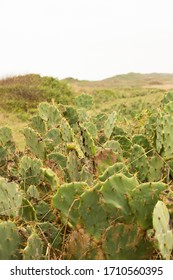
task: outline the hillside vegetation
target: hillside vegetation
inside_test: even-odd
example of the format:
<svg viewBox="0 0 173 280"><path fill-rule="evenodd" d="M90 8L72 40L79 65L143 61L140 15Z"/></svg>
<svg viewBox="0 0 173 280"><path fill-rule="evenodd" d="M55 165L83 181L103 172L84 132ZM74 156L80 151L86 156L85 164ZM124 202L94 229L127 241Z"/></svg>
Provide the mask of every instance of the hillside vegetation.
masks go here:
<svg viewBox="0 0 173 280"><path fill-rule="evenodd" d="M92 95L95 105L95 112L109 112L112 110L116 110L122 117L122 122L123 126L131 127L134 126L135 122L139 125L138 119L141 119L141 125L143 121L142 115L145 119L146 111L149 109L154 109L158 107L162 98L167 90L168 84L173 83L173 75L161 74L149 74L145 75L141 74L130 73L130 74L116 76L102 81L90 82L92 81L81 81L70 78L60 81L52 77L42 77L39 75L34 74L12 77L0 80L0 126L7 125L15 132L14 137L15 140L22 149L24 146L23 136L20 132L31 116L35 114L39 102L46 101L51 102L53 99L55 103L68 104L73 104L75 96L84 93ZM162 88L152 88L157 85L162 84Z"/></svg>
<svg viewBox="0 0 173 280"><path fill-rule="evenodd" d="M72 93L71 91L65 82L61 82L55 78L49 77L42 77L39 75L32 74L28 75L13 77L2 80L0 80L0 98L1 110L12 113L13 112L18 114L22 116L23 114L32 113L37 106L39 102L44 101L51 101L53 98L56 103L60 102L64 104L68 103L71 99Z"/></svg>

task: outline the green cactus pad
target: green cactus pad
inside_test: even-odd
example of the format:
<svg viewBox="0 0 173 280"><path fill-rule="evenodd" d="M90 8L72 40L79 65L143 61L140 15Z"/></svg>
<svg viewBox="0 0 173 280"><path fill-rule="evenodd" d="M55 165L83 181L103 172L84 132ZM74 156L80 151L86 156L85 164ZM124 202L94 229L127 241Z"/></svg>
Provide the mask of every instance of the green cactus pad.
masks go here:
<svg viewBox="0 0 173 280"><path fill-rule="evenodd" d="M27 246L24 248L23 253L23 259L26 260L39 260L43 259L43 247L42 242L40 238L37 233L32 233L28 239L27 242Z"/></svg>
<svg viewBox="0 0 173 280"><path fill-rule="evenodd" d="M71 143L67 143L66 146L68 151L76 151L77 155L79 159L83 159L84 158L84 154L79 145L76 139L73 140L75 141Z"/></svg>
<svg viewBox="0 0 173 280"><path fill-rule="evenodd" d="M42 141L42 137L33 130L34 129L29 128L25 128L24 130L24 134L27 146L28 146L31 151L34 155L42 160L44 160L46 155L45 146L44 142Z"/></svg>
<svg viewBox="0 0 173 280"><path fill-rule="evenodd" d="M12 139L12 135L11 130L9 127L4 127L0 128L0 142L3 146L7 146L8 144L9 141L10 143Z"/></svg>
<svg viewBox="0 0 173 280"><path fill-rule="evenodd" d="M34 209L35 209L38 221L42 222L46 221L51 222L55 222L56 218L56 216L53 212L53 210L50 205L50 204L44 201L45 200L41 200L36 204L34 204Z"/></svg>
<svg viewBox="0 0 173 280"><path fill-rule="evenodd" d="M144 183L138 186L131 191L129 197L129 203L131 210L135 216L139 224L144 230L148 229L152 227L152 213L155 206L155 205L159 199L161 192L167 189L167 185L161 182L155 182L151 183Z"/></svg>
<svg viewBox="0 0 173 280"><path fill-rule="evenodd" d="M160 157L156 155L152 157L149 162L148 181L149 180L150 182L154 181L156 182L162 179L164 166L164 162L161 157Z"/></svg>
<svg viewBox="0 0 173 280"><path fill-rule="evenodd" d="M43 102L39 104L38 109L39 115L41 118L42 119L46 122L49 128L56 127L57 125L61 119L61 115L58 109L58 108L53 105L50 105L50 104L46 102Z"/></svg>
<svg viewBox="0 0 173 280"><path fill-rule="evenodd" d="M36 186L32 185L27 189L27 197L28 199L32 199L39 200L40 198L39 191L38 191Z"/></svg>
<svg viewBox="0 0 173 280"><path fill-rule="evenodd" d="M131 151L132 144L131 140L127 137L123 135L118 135L114 136L113 140L118 141L120 144L123 151L123 155L125 158L129 158L130 154L130 149Z"/></svg>
<svg viewBox="0 0 173 280"><path fill-rule="evenodd" d="M6 216L11 217L17 217L19 213L19 208L21 207L22 201L22 193L21 193L17 184L12 182L10 183L8 183L6 179L2 178L0 178L0 217Z"/></svg>
<svg viewBox="0 0 173 280"><path fill-rule="evenodd" d="M94 188L85 192L81 197L80 202L80 206L78 212L80 217L80 221L85 230L92 235L97 239L98 239L109 224L108 220L108 216L107 212L103 209L103 203L101 203L101 194L97 187Z"/></svg>
<svg viewBox="0 0 173 280"><path fill-rule="evenodd" d="M158 201L154 208L153 215L153 225L155 232L155 239L156 239L158 243L158 247L163 259L169 260L171 256L171 253L173 249L173 234L172 230L170 230L169 222L170 220L170 216L168 210L166 206L162 201Z"/></svg>
<svg viewBox="0 0 173 280"><path fill-rule="evenodd" d="M41 169L43 165L41 161L42 160L37 159L33 159L33 158L27 156L23 156L20 161L19 168L19 173L21 177L23 184L24 188L26 189L28 186L33 185L37 185L40 183L41 179Z"/></svg>
<svg viewBox="0 0 173 280"><path fill-rule="evenodd" d="M62 118L61 122L60 123L60 130L61 136L63 141L67 143L69 142L73 142L74 138L74 134L73 131L68 122L65 118Z"/></svg>
<svg viewBox="0 0 173 280"><path fill-rule="evenodd" d="M88 112L83 108L79 108L77 111L79 119L80 124L81 123L85 122L89 122L90 118Z"/></svg>
<svg viewBox="0 0 173 280"><path fill-rule="evenodd" d="M173 101L173 92L171 91L169 92L167 92L161 102L163 105L164 105L170 102L171 101Z"/></svg>
<svg viewBox="0 0 173 280"><path fill-rule="evenodd" d="M129 205L127 195L128 197L129 192L138 186L138 182L135 177L127 178L124 174L120 173L121 174L114 175L110 177L104 182L102 184L101 193L103 196L104 207L109 214L110 218L115 219L119 221L125 221L129 222L134 219L133 218L131 210Z"/></svg>
<svg viewBox="0 0 173 280"><path fill-rule="evenodd" d="M150 259L153 253L153 247L151 243L145 239L145 233L139 230L137 226L138 225L132 224L128 225L120 223L113 225L106 231L105 239L103 243L102 247L106 254L106 258L109 260L143 260Z"/></svg>
<svg viewBox="0 0 173 280"><path fill-rule="evenodd" d="M80 174L80 181L86 182L89 186L93 184L94 175L93 173L87 165L85 165L82 167L82 171L81 169L79 176Z"/></svg>
<svg viewBox="0 0 173 280"><path fill-rule="evenodd" d="M173 116L173 101L169 101L169 103L165 104L165 107L164 105L163 110L165 114L169 114L169 115Z"/></svg>
<svg viewBox="0 0 173 280"><path fill-rule="evenodd" d="M70 125L76 124L78 122L79 118L77 111L74 107L70 106L66 106L65 109L65 110L64 114L63 114L65 118L66 118Z"/></svg>
<svg viewBox="0 0 173 280"><path fill-rule="evenodd" d="M86 128L82 125L80 125L81 132L82 142L83 149L87 156L89 156L93 157L96 153L96 147L93 139L91 135Z"/></svg>
<svg viewBox="0 0 173 280"><path fill-rule="evenodd" d="M113 164L115 165L110 166L105 170L103 174L99 176L99 180L103 182L107 180L110 176L115 175L118 173L122 173L126 176L128 177L132 177L132 173L131 175L128 170L127 165L123 164L125 163L119 162L117 163Z"/></svg>
<svg viewBox="0 0 173 280"><path fill-rule="evenodd" d="M95 124L91 122L84 122L83 125L91 135L93 139L96 139L97 137L97 128Z"/></svg>
<svg viewBox="0 0 173 280"><path fill-rule="evenodd" d="M138 144L138 145L143 147L146 152L151 150L151 146L148 140L145 135L141 134L137 134L133 136L132 139L132 143L134 144Z"/></svg>
<svg viewBox="0 0 173 280"><path fill-rule="evenodd" d="M113 150L109 148L104 148L97 152L97 153L94 158L94 162L96 171L96 174L100 175L103 174L108 167L114 165L116 162L118 157L117 153L113 152Z"/></svg>
<svg viewBox="0 0 173 280"><path fill-rule="evenodd" d="M56 152L53 152L48 155L48 159L52 161L58 166L63 167L61 168L65 168L67 163L67 157L64 155L60 153Z"/></svg>
<svg viewBox="0 0 173 280"><path fill-rule="evenodd" d="M110 140L106 142L103 146L105 148L109 148L113 150L114 152L118 154L119 161L120 160L122 160L122 150L120 145L118 141L112 140Z"/></svg>
<svg viewBox="0 0 173 280"><path fill-rule="evenodd" d="M94 122L98 130L102 129L103 127L103 122L104 124L107 119L107 115L103 113L100 113L93 118L93 122Z"/></svg>
<svg viewBox="0 0 173 280"><path fill-rule="evenodd" d="M70 182L74 182L79 180L78 164L78 159L75 151L70 151L68 156L67 159L67 170L70 180Z"/></svg>
<svg viewBox="0 0 173 280"><path fill-rule="evenodd" d="M32 129L36 130L36 131L42 135L44 135L46 132L46 127L45 123L41 117L39 116L35 116L33 117L32 117L30 125Z"/></svg>
<svg viewBox="0 0 173 280"><path fill-rule="evenodd" d="M80 95L75 98L75 100L76 106L80 108L91 109L93 104L93 99L91 95L83 94Z"/></svg>
<svg viewBox="0 0 173 280"><path fill-rule="evenodd" d="M112 136L117 136L122 135L127 136L127 133L123 130L124 129L115 125L113 131Z"/></svg>
<svg viewBox="0 0 173 280"><path fill-rule="evenodd" d="M43 179L43 181L49 185L53 191L56 190L59 185L59 180L56 174L49 168L41 168Z"/></svg>
<svg viewBox="0 0 173 280"><path fill-rule="evenodd" d="M10 221L3 221L5 222L0 221L0 260L17 260L21 259L21 254L20 256L19 250L21 245L22 239L15 224L16 223L14 223Z"/></svg>
<svg viewBox="0 0 173 280"><path fill-rule="evenodd" d="M77 224L79 220L79 215L78 210L79 206L80 198L82 194L87 188L88 187L86 183L82 182L75 182L73 183L72 183L61 185L57 192L53 197L52 200L52 204L54 208L56 208L61 211L61 217L62 221L66 224L68 221L72 226Z"/></svg>
<svg viewBox="0 0 173 280"><path fill-rule="evenodd" d="M163 120L161 114L161 113L157 116L156 123L156 149L159 154L163 149Z"/></svg>
<svg viewBox="0 0 173 280"><path fill-rule="evenodd" d="M110 140L111 135L112 135L116 119L116 112L112 112L108 117L106 121L105 120L104 128L104 132L108 140L109 138Z"/></svg>
<svg viewBox="0 0 173 280"><path fill-rule="evenodd" d="M19 214L22 219L22 220L27 221L35 221L37 220L36 213L36 212L32 205L27 199L23 198L21 207L19 213Z"/></svg>
<svg viewBox="0 0 173 280"><path fill-rule="evenodd" d="M61 145L61 139L60 130L57 128L53 128L49 130L46 134L44 138L44 143L45 141L46 148L49 153L53 151L60 143Z"/></svg>
<svg viewBox="0 0 173 280"><path fill-rule="evenodd" d="M133 173L137 173L138 178L141 182L145 182L147 180L149 165L147 156L145 152L144 148L136 144L135 143L131 151L130 162L131 167L130 170Z"/></svg>
<svg viewBox="0 0 173 280"><path fill-rule="evenodd" d="M161 154L165 159L172 159L173 157L173 125L173 116L168 115L164 115L162 119L163 125L163 150Z"/></svg>

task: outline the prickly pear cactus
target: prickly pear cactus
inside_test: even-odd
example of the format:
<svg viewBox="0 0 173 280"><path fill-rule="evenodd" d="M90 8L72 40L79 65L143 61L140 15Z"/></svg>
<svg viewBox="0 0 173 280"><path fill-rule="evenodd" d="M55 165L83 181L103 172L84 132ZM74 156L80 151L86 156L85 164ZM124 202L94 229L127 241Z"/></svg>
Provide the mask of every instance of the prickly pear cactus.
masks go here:
<svg viewBox="0 0 173 280"><path fill-rule="evenodd" d="M137 226L138 225L133 224L127 225L122 223L118 223L113 225L106 231L105 239L102 246L108 260L127 260L141 259L139 260L145 259L143 260L148 259L152 256L153 250L153 246L150 242L145 239L145 233L139 230Z"/></svg>
<svg viewBox="0 0 173 280"><path fill-rule="evenodd" d="M70 180L70 182L74 182L79 180L79 173L78 168L79 170L78 163L78 159L75 151L70 151L68 156L67 159L67 170Z"/></svg>
<svg viewBox="0 0 173 280"><path fill-rule="evenodd" d="M15 183L10 183L5 179L0 177L0 217L6 216L9 217L17 217L19 213L19 210L22 204L22 194L19 189L19 186Z"/></svg>
<svg viewBox="0 0 173 280"><path fill-rule="evenodd" d="M60 124L60 130L62 139L65 143L72 142L73 142L74 138L74 134L73 131L68 122L65 118L62 118Z"/></svg>
<svg viewBox="0 0 173 280"><path fill-rule="evenodd" d="M166 206L162 201L158 201L154 208L153 215L153 227L155 231L155 239L156 239L158 243L158 247L163 259L169 260L173 249L173 233L171 229L169 224L170 218L169 212Z"/></svg>
<svg viewBox="0 0 173 280"><path fill-rule="evenodd" d="M7 148L11 150L11 152L15 150L15 146L12 135L11 129L7 127L3 127L1 128L0 129L0 145L2 145L2 146Z"/></svg>
<svg viewBox="0 0 173 280"><path fill-rule="evenodd" d="M96 147L93 139L91 135L86 128L82 125L80 125L81 132L82 142L83 152L86 153L87 156L89 156L93 157L96 153Z"/></svg>
<svg viewBox="0 0 173 280"><path fill-rule="evenodd" d="M33 206L36 212L36 215L39 222L45 222L47 221L52 223L56 221L56 216L50 204L47 202L43 200L39 200L36 204L35 202Z"/></svg>
<svg viewBox="0 0 173 280"><path fill-rule="evenodd" d="M49 152L54 151L54 150L58 145L62 143L60 129L56 128L51 128L53 129L47 130L49 131L45 134L44 139L46 146L46 148Z"/></svg>
<svg viewBox="0 0 173 280"><path fill-rule="evenodd" d="M27 189L26 195L28 199L33 200L31 199L38 200L40 199L40 196L39 191L38 191L36 186L32 185Z"/></svg>
<svg viewBox="0 0 173 280"><path fill-rule="evenodd" d="M16 260L21 259L20 250L22 239L18 231L18 229L16 225L11 221L0 221L0 237L1 235L0 242L0 260Z"/></svg>
<svg viewBox="0 0 173 280"><path fill-rule="evenodd" d="M167 185L161 182L154 182L150 183L144 183L135 187L129 194L129 203L131 210L140 226L145 230L146 230L152 227L152 213L155 206L160 197L160 195L163 191L167 189Z"/></svg>
<svg viewBox="0 0 173 280"><path fill-rule="evenodd" d="M39 116L35 116L33 117L32 118L30 123L30 127L35 130L42 135L44 135L46 132L46 125L42 118Z"/></svg>
<svg viewBox="0 0 173 280"><path fill-rule="evenodd" d="M149 167L148 160L147 156L143 147L139 146L138 144L134 144L134 145L131 151L130 162L131 167L130 170L133 173L137 173L137 175L138 179L142 182L145 182L147 180L148 172Z"/></svg>
<svg viewBox="0 0 173 280"><path fill-rule="evenodd" d="M59 185L59 180L56 174L49 168L41 168L42 175L43 177L43 181L47 184L49 185L52 190L52 191L57 190L57 189Z"/></svg>
<svg viewBox="0 0 173 280"><path fill-rule="evenodd" d="M23 156L20 161L19 168L19 173L21 177L23 187L26 189L31 185L37 185L40 183L41 179L41 169L43 165L41 161L42 160L37 159L33 159L33 158L27 156Z"/></svg>
<svg viewBox="0 0 173 280"><path fill-rule="evenodd" d="M39 260L43 259L43 247L42 242L40 238L37 233L32 233L29 237L27 241L27 244L25 248L24 248L22 253L24 261L25 260Z"/></svg>
<svg viewBox="0 0 173 280"><path fill-rule="evenodd" d="M133 221L133 216L128 201L128 195L130 191L131 191L138 186L138 182L135 177L127 178L124 174L120 173L112 176L108 178L104 183L103 181L102 187L100 191L102 195L104 204L104 209L109 213L109 217L113 219L117 219L119 221L125 221L129 222Z"/></svg>
<svg viewBox="0 0 173 280"><path fill-rule="evenodd" d="M108 117L108 118L105 123L104 126L104 132L107 138L110 139L111 136L113 131L116 119L116 112L111 113Z"/></svg>
<svg viewBox="0 0 173 280"><path fill-rule="evenodd" d="M118 162L113 165L108 167L103 174L99 176L99 180L103 182L107 180L107 179L113 175L115 175L119 173L123 173L124 175L128 177L132 177L132 174L130 174L128 169L126 165L124 163L120 162Z"/></svg>
<svg viewBox="0 0 173 280"><path fill-rule="evenodd" d="M168 103L164 105L163 110L165 114L168 114L172 116L173 114L173 101L169 101Z"/></svg>
<svg viewBox="0 0 173 280"><path fill-rule="evenodd" d="M159 155L154 155L154 156L150 158L149 163L148 180L148 181L152 182L156 182L161 180L164 176L164 162L161 157L157 156Z"/></svg>
<svg viewBox="0 0 173 280"><path fill-rule="evenodd" d="M100 149L96 154L94 158L95 172L95 173L99 175L103 174L106 169L110 166L114 165L118 159L118 155L110 148L103 148L105 149Z"/></svg>
<svg viewBox="0 0 173 280"><path fill-rule="evenodd" d="M105 142L103 146L104 148L108 148L112 149L116 154L117 152L117 158L120 162L121 161L123 160L122 155L123 153L120 145L118 141L112 140L107 141L106 144Z"/></svg>
<svg viewBox="0 0 173 280"><path fill-rule="evenodd" d="M38 109L39 114L40 118L44 120L47 123L48 127L48 128L55 127L57 125L61 118L61 115L57 107L46 102L43 102L39 104Z"/></svg>
<svg viewBox="0 0 173 280"><path fill-rule="evenodd" d="M21 207L19 212L20 218L26 222L27 221L35 221L37 220L36 213L36 212L33 206L30 202L30 201L24 198L23 198Z"/></svg>
<svg viewBox="0 0 173 280"><path fill-rule="evenodd" d="M75 182L73 183L72 183L61 185L56 194L53 196L52 201L52 206L60 211L61 218L64 223L68 223L72 226L76 225L78 222L79 218L78 209L79 205L80 197L82 194L87 188L88 187L86 183L82 182Z"/></svg>
<svg viewBox="0 0 173 280"><path fill-rule="evenodd" d="M37 134L33 129L26 127L23 132L25 137L26 143L31 152L37 157L41 159L42 160L44 160L46 156L45 144L44 143L42 140L42 139L41 135Z"/></svg>
<svg viewBox="0 0 173 280"><path fill-rule="evenodd" d="M173 92L171 91L169 92L167 92L161 102L161 106L162 105L168 104L170 101L173 101Z"/></svg>
<svg viewBox="0 0 173 280"><path fill-rule="evenodd" d="M103 209L104 204L101 200L101 194L99 188L101 187L97 184L94 188L87 191L81 196L79 210L79 220L85 230L97 239L99 239L101 235L108 226L109 225L108 216L107 212Z"/></svg>
<svg viewBox="0 0 173 280"><path fill-rule="evenodd" d="M91 135L93 139L96 139L97 137L97 128L95 124L91 122L84 122L83 124L84 126Z"/></svg>
<svg viewBox="0 0 173 280"><path fill-rule="evenodd" d="M70 126L76 124L78 122L79 118L77 110L73 107L71 106L66 106L64 114L63 114L64 116L67 120L69 122Z"/></svg>
<svg viewBox="0 0 173 280"><path fill-rule="evenodd" d="M152 149L150 144L148 140L145 135L141 134L137 134L133 136L132 139L132 143L134 144L138 144L138 145L143 147L146 152L150 151Z"/></svg>
<svg viewBox="0 0 173 280"><path fill-rule="evenodd" d="M65 168L67 164L67 157L61 153L57 152L53 152L48 155L48 159L53 162L56 166L58 166L62 168Z"/></svg>
<svg viewBox="0 0 173 280"><path fill-rule="evenodd" d="M98 114L99 106L94 107L92 96L88 94L79 96L75 100L75 106L43 102L38 107L38 114L31 119L29 126L24 129L24 133L26 142L25 151L20 151L15 147L10 128L0 128L0 177L0 201L0 259L30 259L34 260L53 259L125 259L153 259L156 255L164 259L173 259L173 248L172 231L169 224L173 216L172 198L173 160L173 121L172 106L173 102L172 93L168 93L161 105L154 113L148 109L136 115L136 110L140 103L134 104L129 108L123 104L106 108L104 112ZM143 115L150 118L146 126L142 126L144 119L139 120ZM118 111L117 115L114 110Z"/></svg>
<svg viewBox="0 0 173 280"><path fill-rule="evenodd" d="M127 136L121 135L117 135L115 136L114 136L113 140L117 141L119 142L121 147L123 151L123 155L125 158L129 158L131 153L130 151L132 146L132 142L131 141Z"/></svg>
<svg viewBox="0 0 173 280"><path fill-rule="evenodd" d="M93 99L91 95L86 94L82 94L78 96L75 98L76 107L77 106L79 108L91 109L93 104Z"/></svg>
<svg viewBox="0 0 173 280"><path fill-rule="evenodd" d="M162 156L166 159L172 159L173 155L173 123L173 116L168 115L164 115L162 120L163 124L163 149Z"/></svg>

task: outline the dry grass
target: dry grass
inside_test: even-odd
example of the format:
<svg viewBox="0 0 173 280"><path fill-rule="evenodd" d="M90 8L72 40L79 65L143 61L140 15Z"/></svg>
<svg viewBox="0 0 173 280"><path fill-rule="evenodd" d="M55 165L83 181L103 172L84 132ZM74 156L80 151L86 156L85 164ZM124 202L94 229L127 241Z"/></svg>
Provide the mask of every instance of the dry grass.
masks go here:
<svg viewBox="0 0 173 280"><path fill-rule="evenodd" d="M13 137L16 143L18 148L21 150L23 150L25 146L24 137L21 132L23 128L27 125L26 123L19 120L16 115L3 112L0 112L0 127L5 126L7 126L11 128L12 129Z"/></svg>

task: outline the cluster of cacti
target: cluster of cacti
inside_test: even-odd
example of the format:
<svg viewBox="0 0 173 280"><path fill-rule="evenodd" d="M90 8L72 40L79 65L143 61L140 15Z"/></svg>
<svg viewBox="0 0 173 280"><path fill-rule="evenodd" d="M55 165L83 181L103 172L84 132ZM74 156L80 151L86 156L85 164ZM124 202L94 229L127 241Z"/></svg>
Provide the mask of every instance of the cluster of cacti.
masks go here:
<svg viewBox="0 0 173 280"><path fill-rule="evenodd" d="M23 130L26 142L26 147L24 152L17 151L9 128L0 128L0 233L2 237L0 243L0 259L148 259L159 258L168 259L172 258L173 240L173 235L170 224L173 214L173 191L171 187L171 183L173 176L173 145L172 132L173 126L172 107L173 94L169 94L164 98L154 123L153 120L155 115L150 117L143 133L129 133L123 130L118 121L118 114L114 111L108 115L101 113L95 116L92 110L94 104L91 96L83 94L75 99L76 106L68 106L57 104L41 103L38 108L38 115L31 118L30 125ZM153 126L152 132L150 128L151 122Z"/></svg>

